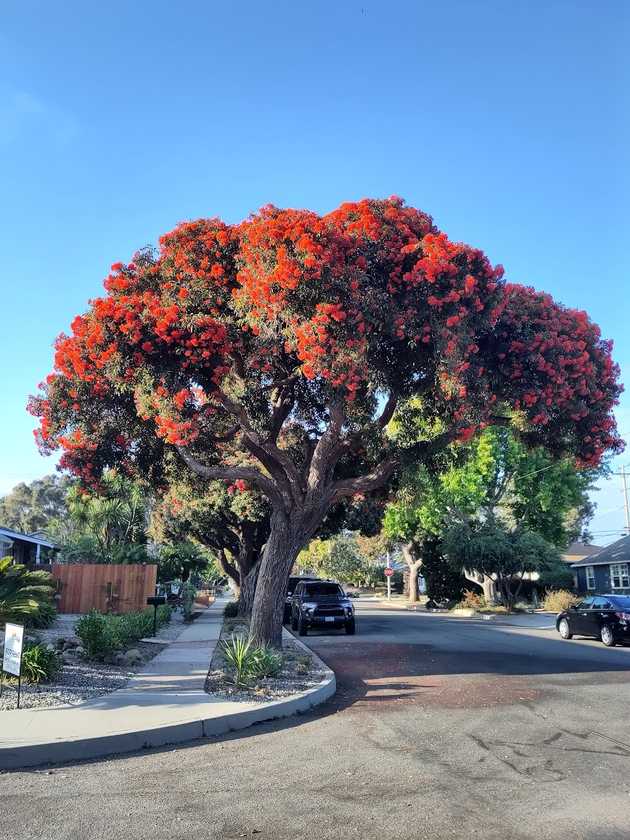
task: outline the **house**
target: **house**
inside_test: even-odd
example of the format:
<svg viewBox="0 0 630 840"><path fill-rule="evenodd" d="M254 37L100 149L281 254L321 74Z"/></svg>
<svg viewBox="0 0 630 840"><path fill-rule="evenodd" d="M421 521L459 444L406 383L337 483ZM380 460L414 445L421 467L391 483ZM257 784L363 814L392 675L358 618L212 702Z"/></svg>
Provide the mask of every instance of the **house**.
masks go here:
<svg viewBox="0 0 630 840"><path fill-rule="evenodd" d="M56 548L55 544L38 536L23 534L0 526L0 559L10 555L16 563L35 565L43 565L50 562L50 556Z"/></svg>
<svg viewBox="0 0 630 840"><path fill-rule="evenodd" d="M568 565L572 565L578 562L602 551L603 547L578 541L570 544L561 555L561 560Z"/></svg>
<svg viewBox="0 0 630 840"><path fill-rule="evenodd" d="M609 593L630 594L630 536L625 536L593 555L586 557L571 565L576 577L576 590L581 594Z"/></svg>

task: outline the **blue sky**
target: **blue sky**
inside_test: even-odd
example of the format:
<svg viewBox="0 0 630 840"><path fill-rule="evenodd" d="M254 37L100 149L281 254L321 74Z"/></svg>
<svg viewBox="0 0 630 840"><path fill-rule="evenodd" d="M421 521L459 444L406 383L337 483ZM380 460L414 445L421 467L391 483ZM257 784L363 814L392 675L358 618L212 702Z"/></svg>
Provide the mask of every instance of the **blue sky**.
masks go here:
<svg viewBox="0 0 630 840"><path fill-rule="evenodd" d="M51 471L54 464L39 457L32 440L33 422L24 409L27 396L51 368L51 342L97 292L111 262L125 259L185 218L216 215L235 222L265 203L327 211L343 200L397 194L428 212L451 237L485 249L492 261L504 263L508 279L549 291L565 304L586 309L615 343L615 355L627 377L630 370L628 234L630 230L629 177L630 5L625 0L413 2L200 2L20 3L4 2L0 38L0 272L2 318L0 492ZM624 524L618 477L603 487L593 528L602 543ZM630 440L630 398L625 395L617 417L624 436ZM630 462L630 451L616 463Z"/></svg>

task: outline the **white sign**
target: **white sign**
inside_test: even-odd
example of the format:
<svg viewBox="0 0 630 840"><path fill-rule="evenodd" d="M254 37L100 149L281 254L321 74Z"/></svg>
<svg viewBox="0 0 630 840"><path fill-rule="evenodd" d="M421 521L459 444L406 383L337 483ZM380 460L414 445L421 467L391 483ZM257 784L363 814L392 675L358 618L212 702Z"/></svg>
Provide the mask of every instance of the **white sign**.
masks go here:
<svg viewBox="0 0 630 840"><path fill-rule="evenodd" d="M7 623L5 629L5 634L3 664L3 670L6 672L16 676L20 676L20 672L24 630L24 626Z"/></svg>

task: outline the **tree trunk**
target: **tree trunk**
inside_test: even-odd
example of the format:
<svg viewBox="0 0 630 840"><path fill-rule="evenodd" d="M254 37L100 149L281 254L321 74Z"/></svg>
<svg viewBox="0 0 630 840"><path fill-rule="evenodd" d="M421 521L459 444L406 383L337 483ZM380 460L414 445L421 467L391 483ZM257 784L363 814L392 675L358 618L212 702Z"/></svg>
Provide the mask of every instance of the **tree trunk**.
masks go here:
<svg viewBox="0 0 630 840"><path fill-rule="evenodd" d="M251 615L250 630L250 639L253 645L281 647L282 641L282 624L288 577L300 551L306 546L321 524L329 507L325 498L318 500L317 504L302 507L294 506L288 514L283 511L274 511L271 518L269 535L258 566L258 576Z"/></svg>
<svg viewBox="0 0 630 840"><path fill-rule="evenodd" d="M251 616L250 631L250 641L257 646L269 645L275 647L282 647L282 623L286 593L286 584L290 571L297 556L311 535L301 527L300 517L288 516L284 513L274 512L271 522L271 529L259 566L259 571Z"/></svg>
<svg viewBox="0 0 630 840"><path fill-rule="evenodd" d="M238 614L245 617L250 617L252 611L257 583L260 564L257 562L246 571L244 567L238 566L241 570L241 580L238 604Z"/></svg>
<svg viewBox="0 0 630 840"><path fill-rule="evenodd" d="M484 597L486 604L491 605L495 604L496 600L496 583L491 577L483 573L475 571L471 571L464 569L464 575L466 579L476 583L482 587Z"/></svg>
<svg viewBox="0 0 630 840"><path fill-rule="evenodd" d="M402 554L408 566L409 571L408 584L408 598L409 602L414 604L418 602L418 573L422 563L422 558L415 558L413 552L413 545L410 543L402 546Z"/></svg>

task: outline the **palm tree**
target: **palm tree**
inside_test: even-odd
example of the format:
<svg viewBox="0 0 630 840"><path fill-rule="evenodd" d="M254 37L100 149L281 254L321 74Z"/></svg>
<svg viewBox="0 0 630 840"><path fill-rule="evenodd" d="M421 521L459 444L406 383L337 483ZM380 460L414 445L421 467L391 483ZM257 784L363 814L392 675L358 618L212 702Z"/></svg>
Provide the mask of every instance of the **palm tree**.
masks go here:
<svg viewBox="0 0 630 840"><path fill-rule="evenodd" d="M0 560L0 627L8 621L29 621L37 618L43 605L50 604L54 590L54 585L50 574L43 571L31 571L25 566L21 564L12 564L12 557L6 557Z"/></svg>

